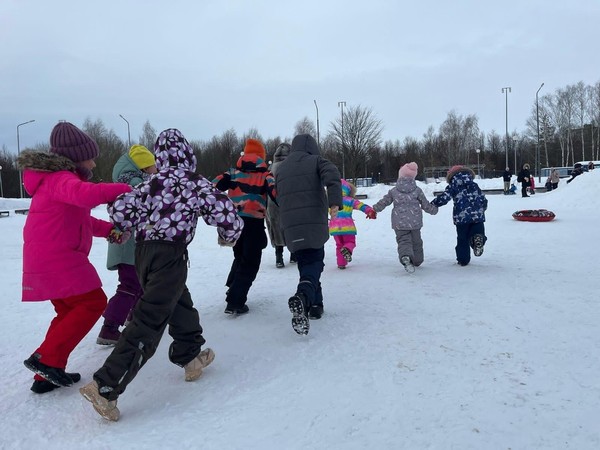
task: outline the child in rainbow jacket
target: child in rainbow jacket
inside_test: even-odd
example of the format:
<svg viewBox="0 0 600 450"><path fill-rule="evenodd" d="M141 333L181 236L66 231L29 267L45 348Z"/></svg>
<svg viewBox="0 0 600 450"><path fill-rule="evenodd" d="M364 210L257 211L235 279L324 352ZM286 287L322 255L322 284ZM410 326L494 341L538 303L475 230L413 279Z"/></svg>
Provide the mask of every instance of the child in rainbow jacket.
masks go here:
<svg viewBox="0 0 600 450"><path fill-rule="evenodd" d="M354 209L359 210L365 213L368 219L376 219L376 213L371 206L363 203L355 198L356 192L356 187L351 183L342 178L342 181L343 208L339 210L336 217L331 219L329 223L329 231L331 236L333 236L336 244L336 254L337 264L339 269L345 269L348 263L352 261L352 255L353 251L356 246L356 238L357 230L352 215Z"/></svg>

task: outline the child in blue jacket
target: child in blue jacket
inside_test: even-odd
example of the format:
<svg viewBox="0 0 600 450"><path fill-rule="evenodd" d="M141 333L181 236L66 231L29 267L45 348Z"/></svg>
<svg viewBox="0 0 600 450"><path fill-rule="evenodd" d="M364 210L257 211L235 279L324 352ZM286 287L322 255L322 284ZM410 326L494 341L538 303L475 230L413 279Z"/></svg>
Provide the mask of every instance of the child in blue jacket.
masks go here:
<svg viewBox="0 0 600 450"><path fill-rule="evenodd" d="M439 207L447 204L450 200L454 200L453 221L456 227L457 235L456 255L458 264L465 267L470 261L470 247L473 248L473 256L482 256L486 239L484 225L487 206L487 199L477 184L473 181L475 174L470 168L462 166L453 166L447 174L448 185L443 193L430 202Z"/></svg>

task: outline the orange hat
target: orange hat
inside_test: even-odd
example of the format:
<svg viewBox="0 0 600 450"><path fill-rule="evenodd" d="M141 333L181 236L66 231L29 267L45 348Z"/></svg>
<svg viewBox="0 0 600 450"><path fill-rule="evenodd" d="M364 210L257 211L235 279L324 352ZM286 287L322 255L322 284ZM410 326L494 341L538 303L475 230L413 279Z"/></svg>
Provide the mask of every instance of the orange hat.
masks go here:
<svg viewBox="0 0 600 450"><path fill-rule="evenodd" d="M258 140L252 139L247 139L244 149L244 154L256 154L265 161L266 156L266 152L264 147Z"/></svg>

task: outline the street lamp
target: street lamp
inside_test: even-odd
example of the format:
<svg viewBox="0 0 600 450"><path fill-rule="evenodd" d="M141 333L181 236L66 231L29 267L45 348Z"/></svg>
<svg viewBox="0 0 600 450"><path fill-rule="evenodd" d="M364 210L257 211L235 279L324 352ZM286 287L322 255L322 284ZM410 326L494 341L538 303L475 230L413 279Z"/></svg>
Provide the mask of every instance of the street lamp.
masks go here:
<svg viewBox="0 0 600 450"><path fill-rule="evenodd" d="M514 157L514 169L516 172L517 166L517 149L518 139L514 138L511 140L513 141Z"/></svg>
<svg viewBox="0 0 600 450"><path fill-rule="evenodd" d="M1 174L2 170L2 166L0 164L0 198L3 198L4 196L3 191L2 178Z"/></svg>
<svg viewBox="0 0 600 450"><path fill-rule="evenodd" d="M480 176L480 158L479 160L480 154L480 148L476 149L477 159L477 172L478 178L482 178Z"/></svg>
<svg viewBox="0 0 600 450"><path fill-rule="evenodd" d="M536 158L536 169L538 177L538 182L541 183L540 152L540 146L539 123L539 109L538 96L539 92L544 85L544 83L542 83L536 92L536 113L537 131L537 135Z"/></svg>
<svg viewBox="0 0 600 450"><path fill-rule="evenodd" d="M509 144L508 127L508 95L511 91L511 87L503 87L502 89L502 93L505 93L506 101L506 139L505 158L506 162L505 160L506 167L508 167L508 148ZM512 170L516 170L516 166Z"/></svg>
<svg viewBox="0 0 600 450"><path fill-rule="evenodd" d="M344 134L344 106L346 106L346 102L345 101L341 101L339 102L338 103L338 107L341 107L341 134L342 156L342 178L346 179L345 178L345 155Z"/></svg>
<svg viewBox="0 0 600 450"><path fill-rule="evenodd" d="M35 122L35 120L29 120L29 121L22 123L18 124L16 129L17 131L17 144L18 156L20 156L20 141L19 128L23 125ZM22 172L19 168L19 176L20 194L20 198L23 198L23 185L22 176Z"/></svg>
<svg viewBox="0 0 600 450"><path fill-rule="evenodd" d="M317 142L320 149L319 129L319 113L317 103L315 99L314 102L316 110L316 122L317 128L316 126L317 136Z"/></svg>
<svg viewBox="0 0 600 450"><path fill-rule="evenodd" d="M129 148L131 147L130 130L130 125L128 121L120 114L118 115L127 123L128 133L128 140Z"/></svg>

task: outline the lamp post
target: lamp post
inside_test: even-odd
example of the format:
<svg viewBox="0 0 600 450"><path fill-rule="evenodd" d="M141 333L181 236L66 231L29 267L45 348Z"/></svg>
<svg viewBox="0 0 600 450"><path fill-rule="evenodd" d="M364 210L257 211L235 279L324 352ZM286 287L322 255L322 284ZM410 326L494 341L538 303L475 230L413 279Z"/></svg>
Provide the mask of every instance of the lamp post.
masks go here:
<svg viewBox="0 0 600 450"><path fill-rule="evenodd" d="M1 173L2 171L2 167L0 164L0 198L3 198L4 196L3 192L2 177Z"/></svg>
<svg viewBox="0 0 600 450"><path fill-rule="evenodd" d="M118 115L127 123L128 135L128 142L129 148L131 147L130 130L130 125L128 121L120 114Z"/></svg>
<svg viewBox="0 0 600 450"><path fill-rule="evenodd" d="M502 93L505 93L506 101L506 109L505 107L506 114L506 139L505 158L505 163L507 168L508 166L508 148L509 144L508 127L508 95L511 91L511 87L503 87L502 89ZM516 164L514 168L513 170L516 170Z"/></svg>
<svg viewBox="0 0 600 450"><path fill-rule="evenodd" d="M341 135L342 157L342 178L346 179L345 178L345 155L344 134L344 107L347 103L344 101L339 101L338 103L338 107L341 107Z"/></svg>
<svg viewBox="0 0 600 450"><path fill-rule="evenodd" d="M480 154L480 148L476 149L477 159L477 172L478 178L482 178L480 176L480 158L479 160Z"/></svg>
<svg viewBox="0 0 600 450"><path fill-rule="evenodd" d="M518 139L514 138L512 140L513 144L514 154L514 166L516 172L517 164L517 149Z"/></svg>
<svg viewBox="0 0 600 450"><path fill-rule="evenodd" d="M319 128L319 113L317 103L315 99L314 102L316 110L316 120L317 142L319 149L320 147Z"/></svg>
<svg viewBox="0 0 600 450"><path fill-rule="evenodd" d="M536 111L537 133L536 158L536 169L538 177L538 182L541 183L540 152L540 145L539 122L539 109L538 96L539 92L544 85L542 82L536 93Z"/></svg>
<svg viewBox="0 0 600 450"><path fill-rule="evenodd" d="M17 132L17 146L18 156L20 156L20 139L19 128L23 125L35 122L35 120L29 120L29 121L22 123L18 124L16 128ZM22 176L22 172L23 171L19 170L19 180L20 194L20 198L23 198L23 187Z"/></svg>

